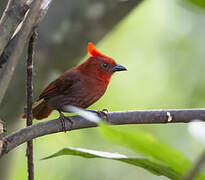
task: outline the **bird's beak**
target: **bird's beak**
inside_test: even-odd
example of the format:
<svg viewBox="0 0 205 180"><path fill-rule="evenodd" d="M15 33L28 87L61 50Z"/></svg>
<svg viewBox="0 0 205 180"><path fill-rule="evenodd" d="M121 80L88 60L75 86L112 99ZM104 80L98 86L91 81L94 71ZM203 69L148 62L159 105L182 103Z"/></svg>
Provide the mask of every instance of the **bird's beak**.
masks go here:
<svg viewBox="0 0 205 180"><path fill-rule="evenodd" d="M112 72L121 71L126 71L127 69L123 66L119 64L118 64L112 68Z"/></svg>

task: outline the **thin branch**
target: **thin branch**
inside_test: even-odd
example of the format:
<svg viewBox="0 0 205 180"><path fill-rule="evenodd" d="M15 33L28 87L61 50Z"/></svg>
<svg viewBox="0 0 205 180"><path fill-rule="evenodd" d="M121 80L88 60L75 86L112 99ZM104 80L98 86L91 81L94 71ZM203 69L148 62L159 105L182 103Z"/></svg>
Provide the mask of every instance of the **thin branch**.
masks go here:
<svg viewBox="0 0 205 180"><path fill-rule="evenodd" d="M8 61L4 68L3 68L1 73L0 76L0 105L7 89L12 76L18 61L18 59L20 56L22 52L26 42L33 28L36 24L35 24L38 17L39 16L40 8L41 5L43 0L36 0L32 2L31 5L30 9L18 33L18 36L16 36L16 40L15 47L12 51L10 57L9 55Z"/></svg>
<svg viewBox="0 0 205 180"><path fill-rule="evenodd" d="M178 110L145 110L131 111L111 112L107 113L107 121L111 124L115 125L136 124L146 124L169 123L187 123L197 119L205 122L205 109L180 109ZM7 153L16 147L32 139L42 136L50 134L64 131L60 119L56 119L48 121L44 122L41 122L20 130L9 135L4 138L4 142L5 142L3 150L0 155L0 159L5 153ZM72 120L73 124L71 125L70 121L65 121L65 126L66 130L73 130L94 127L98 126L95 123L88 121L83 118L79 116L73 116L68 118Z"/></svg>
<svg viewBox="0 0 205 180"><path fill-rule="evenodd" d="M27 68L27 109L27 116L26 114L27 120L27 127L32 125L32 118L33 120L32 111L33 91L33 84L32 80L33 72L33 63L35 52L35 43L37 36L36 28L34 28L32 36L30 38L28 47L28 51ZM28 175L28 179L30 180L34 180L34 172L33 153L33 141L31 140L27 142L27 149L26 153L27 157Z"/></svg>
<svg viewBox="0 0 205 180"><path fill-rule="evenodd" d="M199 172L201 168L205 163L205 151L203 151L203 152L197 161L193 168L184 179L185 180L192 180L196 177Z"/></svg>

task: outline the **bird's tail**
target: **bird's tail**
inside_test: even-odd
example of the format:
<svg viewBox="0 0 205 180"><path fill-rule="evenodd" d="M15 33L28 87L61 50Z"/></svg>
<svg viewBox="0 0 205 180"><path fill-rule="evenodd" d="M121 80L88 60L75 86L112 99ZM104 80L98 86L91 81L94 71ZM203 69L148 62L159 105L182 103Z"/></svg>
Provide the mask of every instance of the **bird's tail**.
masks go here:
<svg viewBox="0 0 205 180"><path fill-rule="evenodd" d="M39 120L46 118L50 115L53 110L53 109L47 106L44 100L41 101L32 108L33 118ZM27 118L26 117L26 115L24 112L21 117L23 119Z"/></svg>

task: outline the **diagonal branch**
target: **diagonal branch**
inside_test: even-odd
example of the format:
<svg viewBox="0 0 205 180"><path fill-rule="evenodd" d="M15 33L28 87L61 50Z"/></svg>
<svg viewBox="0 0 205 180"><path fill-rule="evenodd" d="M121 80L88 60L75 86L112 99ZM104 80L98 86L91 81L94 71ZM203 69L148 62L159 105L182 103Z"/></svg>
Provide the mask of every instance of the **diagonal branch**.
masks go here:
<svg viewBox="0 0 205 180"><path fill-rule="evenodd" d="M12 49L10 49L10 52L8 59L6 59L7 63L1 70L0 68L0 105L7 89L12 76L16 66L19 58L22 53L24 47L27 40L30 35L33 28L35 26L42 20L46 13L48 9L49 3L50 5L51 0L36 0L31 3L29 11L26 15L26 16L21 26L15 36L11 39L7 45L6 49L8 48L9 44L13 44ZM43 6L45 2L48 2L47 6Z"/></svg>
<svg viewBox="0 0 205 180"><path fill-rule="evenodd" d="M180 109L178 110L149 110L127 111L111 112L107 113L107 121L111 124L115 125L136 124L141 124L174 123L187 123L197 119L205 122L205 109ZM0 155L0 159L5 153L7 153L16 147L32 139L42 136L50 134L65 131L62 127L61 121L58 119L38 123L20 130L9 135L4 138L4 144L2 152ZM66 130L73 130L94 127L98 126L95 123L88 121L83 118L79 116L73 116L68 118L71 119L73 123L72 126L69 121L65 121L65 126Z"/></svg>
<svg viewBox="0 0 205 180"><path fill-rule="evenodd" d="M7 62L8 60L8 59L12 53L13 50L16 46L17 40L19 35L19 31L20 31L24 22L23 19L20 24L18 26L15 31L12 35L12 37L8 42L5 48L4 49L3 53L0 53L0 69L3 65L3 64ZM48 9L49 8L52 1L53 0L43 0L39 11L38 13L38 17L36 19L35 24L33 24L33 26L37 26L44 18L47 13ZM29 7L31 6L30 2L31 4L30 0L28 0L26 5L24 6ZM19 11L24 11L21 9L19 9ZM21 0L24 1L26 0ZM1 25L0 27L1 29ZM26 15L25 16L26 18Z"/></svg>
<svg viewBox="0 0 205 180"><path fill-rule="evenodd" d="M1 19L0 20L0 53L1 55L6 45L11 38L17 27L19 23L23 20L24 16L27 11L29 7L26 3L27 0L9 0L6 8ZM0 69L1 67L2 63L5 63L0 61Z"/></svg>

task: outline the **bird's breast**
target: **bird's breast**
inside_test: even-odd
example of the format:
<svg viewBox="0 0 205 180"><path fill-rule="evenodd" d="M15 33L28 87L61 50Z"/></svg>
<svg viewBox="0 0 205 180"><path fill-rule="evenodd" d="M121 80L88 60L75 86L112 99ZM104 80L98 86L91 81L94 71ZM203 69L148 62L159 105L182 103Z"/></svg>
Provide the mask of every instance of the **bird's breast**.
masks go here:
<svg viewBox="0 0 205 180"><path fill-rule="evenodd" d="M93 104L94 103L103 96L107 88L107 84L102 81L99 80L94 78L90 78L86 79L83 83L85 88L82 93L84 97L83 96L81 100L82 104L81 107L86 108Z"/></svg>

